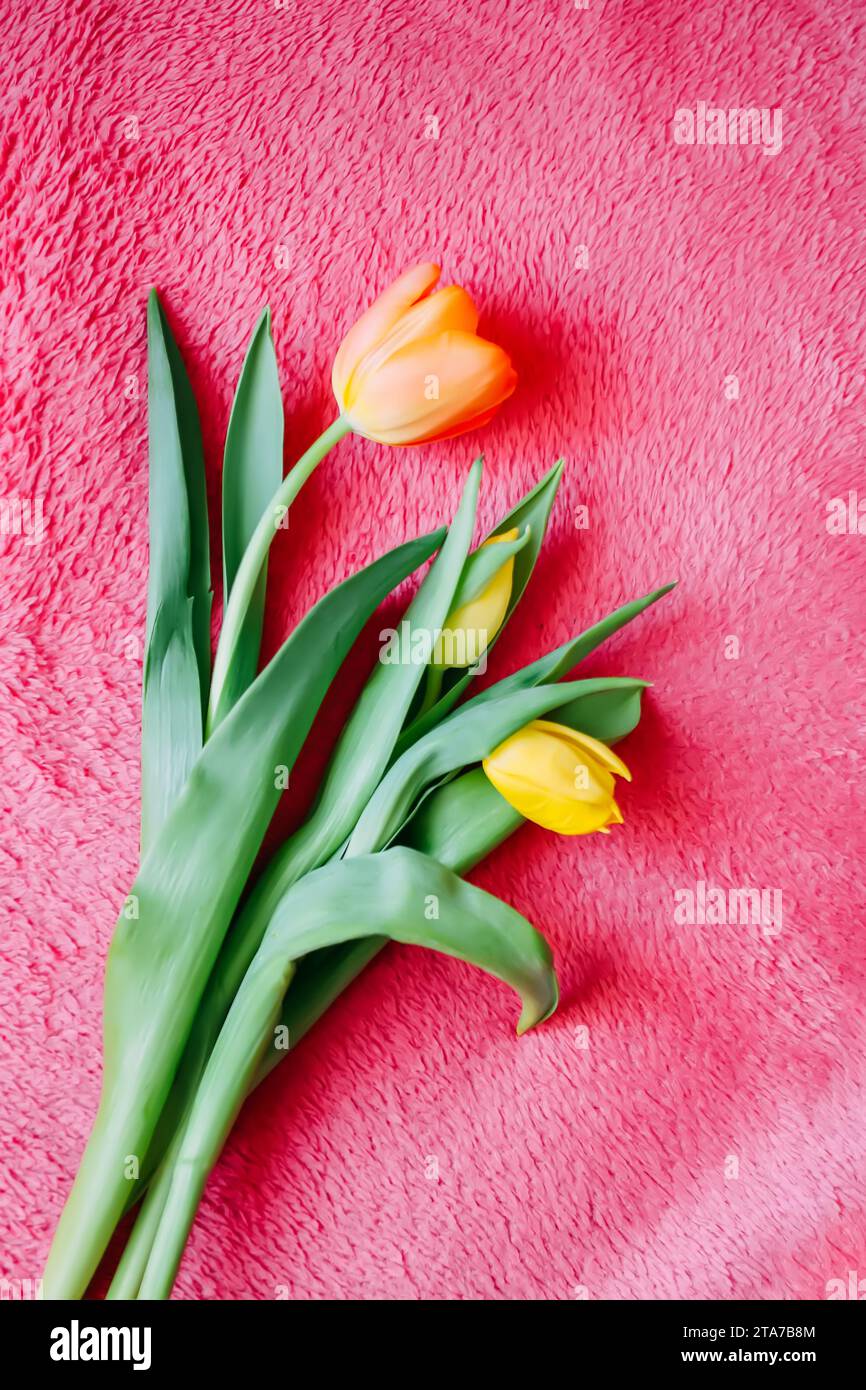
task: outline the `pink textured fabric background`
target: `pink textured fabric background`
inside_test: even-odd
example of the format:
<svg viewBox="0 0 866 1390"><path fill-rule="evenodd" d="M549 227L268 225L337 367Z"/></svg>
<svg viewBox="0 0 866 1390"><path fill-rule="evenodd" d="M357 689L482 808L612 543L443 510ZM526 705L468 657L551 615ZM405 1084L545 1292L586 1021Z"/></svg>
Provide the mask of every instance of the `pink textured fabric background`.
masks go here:
<svg viewBox="0 0 866 1390"><path fill-rule="evenodd" d="M215 512L225 423L245 344L263 301L272 304L292 459L331 417L328 370L338 340L367 299L408 263L431 256L478 298L484 331L511 350L522 379L518 395L485 434L415 451L344 442L306 488L272 560L267 651L330 585L396 542L449 517L469 461L482 447L488 460L480 533L562 453L569 465L536 579L491 664L503 675L626 600L676 576L681 587L581 668L654 680L641 729L622 747L635 779L621 797L627 824L612 836L563 841L528 827L487 861L475 878L529 915L555 944L564 997L556 1018L518 1042L508 991L453 961L392 947L248 1105L209 1188L177 1285L176 1297L826 1298L828 1280L866 1276L863 1134L863 594L866 535L828 533L827 503L866 488L863 472L863 17L854 1L624 4L546 0L322 3L121 0L15 6L3 0L2 497L44 497L46 540L0 535L3 1016L0 1276L36 1278L98 1101L101 975L113 921L136 870L140 664L131 650L143 632L146 561L145 291L160 286L200 401ZM674 144L673 113L698 102L783 109L782 152ZM783 930L676 924L674 893L699 883L781 890ZM280 824L298 817L352 690L345 682L316 727L320 740ZM376 623L350 665L354 690L376 648Z"/></svg>

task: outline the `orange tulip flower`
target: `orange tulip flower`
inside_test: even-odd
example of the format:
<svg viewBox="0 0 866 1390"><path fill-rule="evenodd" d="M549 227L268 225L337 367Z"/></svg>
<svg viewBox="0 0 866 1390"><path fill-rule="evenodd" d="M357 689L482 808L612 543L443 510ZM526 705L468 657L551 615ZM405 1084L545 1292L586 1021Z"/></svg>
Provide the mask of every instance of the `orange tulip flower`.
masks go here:
<svg viewBox="0 0 866 1390"><path fill-rule="evenodd" d="M485 424L515 388L517 376L504 349L476 335L478 315L470 296L460 287L451 285L432 292L441 272L437 264L423 263L405 272L372 304L349 331L337 353L332 372L333 389L345 421L353 431L384 444L404 445L445 439Z"/></svg>

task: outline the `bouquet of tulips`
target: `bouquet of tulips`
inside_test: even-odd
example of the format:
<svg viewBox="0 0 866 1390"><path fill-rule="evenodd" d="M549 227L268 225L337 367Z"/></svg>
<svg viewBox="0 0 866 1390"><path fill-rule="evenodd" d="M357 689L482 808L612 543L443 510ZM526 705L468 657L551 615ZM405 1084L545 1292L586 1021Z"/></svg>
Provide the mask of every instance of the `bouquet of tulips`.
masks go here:
<svg viewBox="0 0 866 1390"><path fill-rule="evenodd" d="M94 1127L52 1245L43 1285L48 1298L82 1298L123 1213L139 1208L107 1296L120 1299L168 1298L204 1186L247 1093L282 1059L389 939L427 946L481 967L514 988L521 1000L518 1034L548 1018L558 1003L556 978L546 941L521 915L462 876L528 819L564 835L604 832L621 820L613 780L630 774L610 745L636 727L644 681L619 678L562 680L574 666L668 589L629 602L555 650L463 700L533 574L559 481L559 462L472 550L482 462L473 463L451 525L394 549L325 594L258 674L269 548L304 482L332 446L350 430L389 445L444 439L485 423L514 389L516 376L503 349L478 337L476 307L461 287L437 289L438 267L426 263L407 272L378 298L346 335L332 368L339 417L283 478L283 414L268 312L255 328L238 385L225 441L222 494L223 619L212 662L209 534L199 417L185 369L155 292L148 303L150 560L143 683L141 863L109 947L105 986L103 1088ZM311 813L250 883L262 840L322 700L359 632L388 594L435 555L402 620L400 650L384 649L338 739Z"/></svg>

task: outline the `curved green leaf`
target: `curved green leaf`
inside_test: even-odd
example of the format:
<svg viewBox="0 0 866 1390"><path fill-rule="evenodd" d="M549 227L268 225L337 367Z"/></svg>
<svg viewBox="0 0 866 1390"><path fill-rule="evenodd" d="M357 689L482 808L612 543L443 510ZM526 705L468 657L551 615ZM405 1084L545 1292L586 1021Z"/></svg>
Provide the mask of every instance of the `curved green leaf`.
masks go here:
<svg viewBox="0 0 866 1390"><path fill-rule="evenodd" d="M600 646L604 641L669 592L675 587L675 582L664 586L639 599L622 606L602 620L559 647L474 696L471 703L476 706L514 690L557 681Z"/></svg>
<svg viewBox="0 0 866 1390"><path fill-rule="evenodd" d="M620 687L582 696L554 709L549 716L551 720L575 729L608 744L614 743L631 732L639 723L641 712L641 699L646 685L640 685L634 688Z"/></svg>
<svg viewBox="0 0 866 1390"><path fill-rule="evenodd" d="M543 937L515 910L479 888L469 884L439 862L408 847L398 846L378 854L336 861L304 877L285 895L271 922L249 973L252 978L322 948L372 935L384 936L402 943L427 947L476 965L513 987L522 999L522 1008L517 1030L519 1035L548 1017L556 1008L557 992L550 951Z"/></svg>

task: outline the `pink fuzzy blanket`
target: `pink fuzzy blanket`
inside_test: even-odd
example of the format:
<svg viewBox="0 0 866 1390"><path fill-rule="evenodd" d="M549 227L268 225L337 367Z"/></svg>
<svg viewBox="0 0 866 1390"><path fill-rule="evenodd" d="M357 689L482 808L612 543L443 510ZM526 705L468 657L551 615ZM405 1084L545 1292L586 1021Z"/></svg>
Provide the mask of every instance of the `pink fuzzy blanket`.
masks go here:
<svg viewBox="0 0 866 1390"><path fill-rule="evenodd" d="M653 680L640 730L621 748L635 779L620 797L627 824L610 836L565 841L528 827L485 862L475 878L527 914L553 940L565 996L555 1019L518 1042L509 993L459 962L391 947L247 1106L209 1188L177 1283L177 1298L827 1298L866 1279L863 1134L863 608L866 517L862 388L863 17L853 0L722 6L696 1L430 0L427 4L204 0L5 4L2 161L3 533L0 537L3 1015L0 1276L12 1287L38 1275L98 1101L102 969L113 923L137 867L140 662L146 575L145 292L160 286L202 408L214 515L228 408L247 339L263 301L271 302L287 413L287 453L294 459L332 414L328 370L338 339L370 297L408 263L431 256L477 297L484 331L508 347L520 372L519 392L484 435L408 451L344 442L305 489L271 563L268 653L326 588L389 546L449 518L469 460L482 448L487 461L481 532L562 453L568 465L547 544L528 594L490 664L501 676L618 605L674 577L681 586L581 669ZM336 727L376 649L376 623L324 711L281 827L300 816Z"/></svg>

